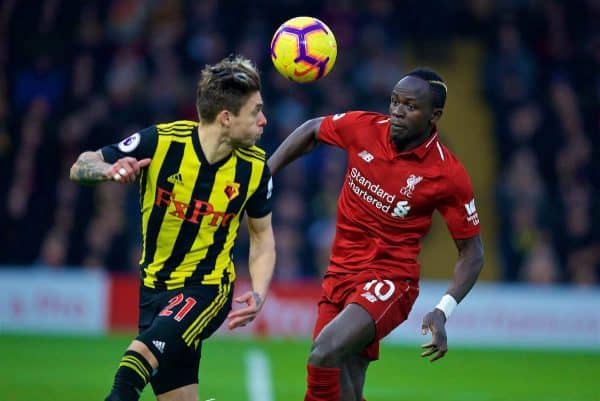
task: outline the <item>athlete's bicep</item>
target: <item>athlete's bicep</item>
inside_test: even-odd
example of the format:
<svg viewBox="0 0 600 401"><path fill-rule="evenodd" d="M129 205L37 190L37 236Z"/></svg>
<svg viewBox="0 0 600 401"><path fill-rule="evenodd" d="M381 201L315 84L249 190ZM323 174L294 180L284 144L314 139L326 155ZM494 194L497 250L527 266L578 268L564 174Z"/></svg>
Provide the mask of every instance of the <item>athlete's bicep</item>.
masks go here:
<svg viewBox="0 0 600 401"><path fill-rule="evenodd" d="M315 140L321 142L323 141L320 138L320 130L325 117L318 117L310 120L307 122L311 125L309 127Z"/></svg>
<svg viewBox="0 0 600 401"><path fill-rule="evenodd" d="M133 134L117 143L106 146L99 150L104 160L109 163L113 163L119 159L125 157L133 157L139 160L147 158L151 158L154 154L158 141L158 134L156 126L151 126Z"/></svg>
<svg viewBox="0 0 600 401"><path fill-rule="evenodd" d="M268 213L267 215L262 217L256 218L248 217L248 226L251 237L260 238L267 236L272 236L272 213Z"/></svg>
<svg viewBox="0 0 600 401"><path fill-rule="evenodd" d="M467 257L471 255L483 255L483 244L480 235L476 235L470 238L460 239L455 239L455 244L459 254L462 257Z"/></svg>

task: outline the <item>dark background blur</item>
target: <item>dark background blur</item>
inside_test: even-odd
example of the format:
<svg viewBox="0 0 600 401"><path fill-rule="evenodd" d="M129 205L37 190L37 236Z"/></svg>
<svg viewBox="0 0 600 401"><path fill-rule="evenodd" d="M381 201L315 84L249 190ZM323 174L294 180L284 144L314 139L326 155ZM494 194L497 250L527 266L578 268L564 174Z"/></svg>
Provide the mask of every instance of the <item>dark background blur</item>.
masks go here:
<svg viewBox="0 0 600 401"><path fill-rule="evenodd" d="M528 0L480 1L371 0L367 2L339 0L218 1L130 0L85 1L47 0L2 0L0 8L0 265L41 266L52 269L101 268L117 272L136 272L139 253L139 217L136 188L109 184L86 188L68 181L68 170L80 152L115 142L148 125L180 119L197 120L194 103L199 69L235 51L256 61L262 73L268 125L260 145L271 153L293 128L308 118L359 108L387 112L390 90L402 74L418 65L429 65L443 74L449 88L446 112L441 122L441 138L459 156L473 177L488 255L484 279L547 284L598 285L600 266L600 0L543 1ZM274 218L278 251L277 280L309 279L319 276L326 265L333 230L336 201L345 168L343 152L323 146L277 176ZM330 76L316 83L301 86L281 78L272 67L268 50L272 34L283 21L302 14L321 18L333 31L338 41L338 60ZM441 221L437 218L422 255L424 278L450 278L456 253ZM247 234L242 230L235 255L239 274L246 274Z"/></svg>

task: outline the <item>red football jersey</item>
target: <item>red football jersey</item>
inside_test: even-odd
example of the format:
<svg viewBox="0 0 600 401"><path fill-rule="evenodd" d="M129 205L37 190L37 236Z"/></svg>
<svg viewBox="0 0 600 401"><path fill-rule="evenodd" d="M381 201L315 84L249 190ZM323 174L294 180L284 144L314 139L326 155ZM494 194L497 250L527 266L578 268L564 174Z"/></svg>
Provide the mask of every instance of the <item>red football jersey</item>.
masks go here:
<svg viewBox="0 0 600 401"><path fill-rule="evenodd" d="M332 248L329 271L340 272L351 272L368 268L384 270L390 275L419 280L420 268L417 259L422 239L430 229L432 214L437 209L445 220L453 239L465 239L479 234L480 230L472 186L468 174L458 159L439 141L437 131L421 145L409 152L398 153L389 137L389 116L372 112L354 111L326 117L322 122L318 136L320 141L340 147L347 152L348 165L344 183L338 200L336 233Z"/></svg>

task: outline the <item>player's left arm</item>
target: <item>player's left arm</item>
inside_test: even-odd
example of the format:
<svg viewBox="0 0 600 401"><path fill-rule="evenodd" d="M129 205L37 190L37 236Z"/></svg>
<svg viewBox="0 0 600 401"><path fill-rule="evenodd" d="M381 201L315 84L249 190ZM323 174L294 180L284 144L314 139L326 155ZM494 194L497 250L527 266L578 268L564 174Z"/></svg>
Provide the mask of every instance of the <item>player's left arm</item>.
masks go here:
<svg viewBox="0 0 600 401"><path fill-rule="evenodd" d="M444 218L458 250L458 258L455 264L452 282L436 307L424 316L422 324L422 331L424 335L431 331L432 337L430 342L421 346L426 350L420 356L427 357L433 355L430 360L435 361L443 357L448 350L445 324L454 309L464 298L471 289L477 280L484 263L484 253L480 233L479 217L476 209L473 189L469 176L462 165L457 160L450 168L441 191L438 205L438 209Z"/></svg>
<svg viewBox="0 0 600 401"><path fill-rule="evenodd" d="M270 212L267 216L259 218L254 218L248 217L248 223L250 239L249 262L249 270L253 289L235 298L235 302L247 305L244 307L228 313L228 328L232 329L243 326L251 322L256 317L263 305L268 292L275 265L275 244L272 226L272 216Z"/></svg>
<svg viewBox="0 0 600 401"><path fill-rule="evenodd" d="M484 257L483 245L479 235L466 239L457 239L455 242L459 255L455 265L453 279L448 289L439 304L430 312L424 316L422 324L422 334L424 335L431 331L432 337L430 342L421 346L426 350L420 355L424 357L434 356L429 360L432 362L442 358L446 353L448 349L445 325L447 318L446 313L449 313L457 304L461 302L471 289L477 280L480 273L483 267Z"/></svg>
<svg viewBox="0 0 600 401"><path fill-rule="evenodd" d="M235 302L246 305L240 309L230 312L228 325L229 329L244 326L254 320L264 303L273 273L275 264L275 243L272 225L272 204L273 182L269 168L265 163L262 173L260 182L257 189L248 200L245 210L247 217L250 238L249 261L249 270L253 289L235 298Z"/></svg>

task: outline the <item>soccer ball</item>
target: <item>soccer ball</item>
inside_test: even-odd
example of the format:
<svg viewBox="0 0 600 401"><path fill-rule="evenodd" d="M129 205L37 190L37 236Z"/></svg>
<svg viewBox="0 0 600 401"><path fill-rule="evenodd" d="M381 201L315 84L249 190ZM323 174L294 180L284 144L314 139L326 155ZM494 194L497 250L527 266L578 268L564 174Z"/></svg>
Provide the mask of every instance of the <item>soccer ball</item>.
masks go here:
<svg viewBox="0 0 600 401"><path fill-rule="evenodd" d="M337 57L337 46L335 38L330 28L317 18L303 16L290 19L281 25L274 34L270 47L271 59L276 69L285 77L295 82L306 83L315 81L327 75L333 67Z"/></svg>

